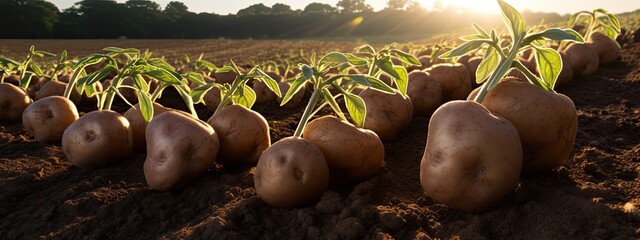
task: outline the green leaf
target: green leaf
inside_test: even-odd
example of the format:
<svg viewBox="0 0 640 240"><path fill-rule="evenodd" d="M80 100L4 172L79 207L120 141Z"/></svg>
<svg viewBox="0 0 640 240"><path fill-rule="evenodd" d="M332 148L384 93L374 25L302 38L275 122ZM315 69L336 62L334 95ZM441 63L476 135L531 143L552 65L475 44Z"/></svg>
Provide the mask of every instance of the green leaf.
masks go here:
<svg viewBox="0 0 640 240"><path fill-rule="evenodd" d="M243 88L238 89L238 93L233 96L232 95L233 101L236 105L237 104L244 106L250 109L254 104L256 100L256 94L254 90L248 86L243 84Z"/></svg>
<svg viewBox="0 0 640 240"><path fill-rule="evenodd" d="M206 84L206 83L202 75L194 72L186 72L188 73L181 75L185 78L191 82L195 83L198 85L202 85Z"/></svg>
<svg viewBox="0 0 640 240"><path fill-rule="evenodd" d="M545 84L552 90L558 77L562 69L563 64L561 57L559 53L553 49L549 48L534 48L536 59L536 63L541 77Z"/></svg>
<svg viewBox="0 0 640 240"><path fill-rule="evenodd" d="M307 80L311 80L313 77L314 73L313 69L308 66L309 65L303 64L301 69L304 77Z"/></svg>
<svg viewBox="0 0 640 240"><path fill-rule="evenodd" d="M41 67L38 67L35 63L31 63L30 66L30 67L36 75L37 76L44 76L44 74L40 68Z"/></svg>
<svg viewBox="0 0 640 240"><path fill-rule="evenodd" d="M102 51L113 52L119 52L123 50L122 48L114 47L107 47L102 49L104 50Z"/></svg>
<svg viewBox="0 0 640 240"><path fill-rule="evenodd" d="M319 62L318 61L318 66L328 65L326 66L328 66L340 64L348 62L349 60L343 53L337 52L330 52L321 58Z"/></svg>
<svg viewBox="0 0 640 240"><path fill-rule="evenodd" d="M160 68L156 68L155 70L147 71L140 74L142 74L153 78L158 80L169 84L182 85L182 81L170 72L164 69Z"/></svg>
<svg viewBox="0 0 640 240"><path fill-rule="evenodd" d="M394 78L400 78L400 77L396 71L395 72L394 66L390 58L391 57L384 57L375 62L376 66L382 70L384 72L388 74Z"/></svg>
<svg viewBox="0 0 640 240"><path fill-rule="evenodd" d="M500 56L494 48L489 48L483 59L476 70L475 74L476 76L476 81L479 85L480 84L486 80L487 79L488 79L492 72L494 72L498 66L500 60Z"/></svg>
<svg viewBox="0 0 640 240"><path fill-rule="evenodd" d="M332 93L326 88L322 88L322 94L325 100L330 106L332 109L342 120L347 121L346 117L340 108L338 104L333 97Z"/></svg>
<svg viewBox="0 0 640 240"><path fill-rule="evenodd" d="M149 95L147 92L139 91L137 91L138 100L141 114L146 122L150 122L153 117L154 113L153 105Z"/></svg>
<svg viewBox="0 0 640 240"><path fill-rule="evenodd" d="M307 81L308 80L301 76L294 80L289 89L282 100L280 106L284 106L292 97L304 87L304 85Z"/></svg>
<svg viewBox="0 0 640 240"><path fill-rule="evenodd" d="M256 79L265 83L267 87L279 97L282 97L280 89L278 83L270 76L260 69L256 68L255 72L259 75Z"/></svg>
<svg viewBox="0 0 640 240"><path fill-rule="evenodd" d="M491 42L483 39L476 39L478 40L473 40L466 42L455 48L439 56L439 58L447 59L448 58L452 58L464 55L474 50L480 49L483 44Z"/></svg>
<svg viewBox="0 0 640 240"><path fill-rule="evenodd" d="M498 0L498 3L502 11L503 20L509 29L510 30L512 39L518 39L526 33L526 27L525 22L521 14L513 7L502 0Z"/></svg>
<svg viewBox="0 0 640 240"><path fill-rule="evenodd" d="M59 63L62 63L66 61L67 59L67 50L63 50L63 52L61 54L60 58Z"/></svg>
<svg viewBox="0 0 640 240"><path fill-rule="evenodd" d="M56 55L52 53L44 51L41 51L39 50L34 52L42 56L53 57L57 56Z"/></svg>
<svg viewBox="0 0 640 240"><path fill-rule="evenodd" d="M483 37L479 35L475 34L471 35L468 35L460 37L460 39L464 41L468 41L480 39L483 39Z"/></svg>
<svg viewBox="0 0 640 240"><path fill-rule="evenodd" d="M132 78L134 81L134 86L140 91L149 93L149 86L145 79L141 76L143 75L135 74L137 75L132 76Z"/></svg>
<svg viewBox="0 0 640 240"><path fill-rule="evenodd" d="M116 70L116 69L117 68L112 65L107 65L102 69L98 71L94 72L88 76L87 77L87 81L86 79L85 85L91 85L102 79L107 76L110 72ZM81 82L77 83L80 84L80 83Z"/></svg>
<svg viewBox="0 0 640 240"><path fill-rule="evenodd" d="M613 29L619 32L621 31L621 27L620 23L618 19L615 15L616 14L608 13L606 14L612 24Z"/></svg>
<svg viewBox="0 0 640 240"><path fill-rule="evenodd" d="M571 27L575 25L580 16L585 15L591 15L591 13L586 11L581 11L572 15L569 19L567 23L568 26Z"/></svg>
<svg viewBox="0 0 640 240"><path fill-rule="evenodd" d="M232 72L238 74L238 73L235 68L234 68L230 66L224 66L220 68L217 68L215 72L217 73Z"/></svg>
<svg viewBox="0 0 640 240"><path fill-rule="evenodd" d="M214 84L216 83L208 83L203 85L202 85L195 88L190 91L192 92L189 93L192 98L194 103L199 103L203 101L203 99L207 92L214 88Z"/></svg>
<svg viewBox="0 0 640 240"><path fill-rule="evenodd" d="M400 77L400 78L395 79L396 85L403 96L407 96L408 82L408 74L406 68L405 68L401 66L394 66L394 70L397 72ZM394 93L392 92L388 92L392 94ZM377 89L380 90L382 89Z"/></svg>
<svg viewBox="0 0 640 240"><path fill-rule="evenodd" d="M530 36L525 37L521 46L525 46L536 40L546 39L562 41L563 40L569 40L579 42L584 42L583 37L578 33L572 29L568 29L550 28L552 29L547 29L541 32L529 35Z"/></svg>
<svg viewBox="0 0 640 240"><path fill-rule="evenodd" d="M171 70L175 71L175 68L165 60L161 58L153 58L149 60L148 63L149 64L153 66L169 70Z"/></svg>
<svg viewBox="0 0 640 240"><path fill-rule="evenodd" d="M376 78L372 77L368 75L356 74L352 74L348 75L340 75L350 79L361 85L373 88L381 91L387 93L393 94L395 93L391 87L390 87L380 80Z"/></svg>
<svg viewBox="0 0 640 240"><path fill-rule="evenodd" d="M417 58L410 54L397 49L393 49L391 50L391 54L392 54L398 58L400 60L408 64L419 66L421 66L421 64Z"/></svg>
<svg viewBox="0 0 640 240"><path fill-rule="evenodd" d="M617 33L614 29L608 26L603 26L605 25L601 26L603 29L603 33L607 36L613 40L617 43L617 41L615 41Z"/></svg>
<svg viewBox="0 0 640 240"><path fill-rule="evenodd" d="M359 47L357 47L355 51L358 53L366 53L371 55L375 55L375 51L373 47L368 44L366 44Z"/></svg>
<svg viewBox="0 0 640 240"><path fill-rule="evenodd" d="M347 92L343 92L344 96L345 104L351 118L356 126L363 129L364 125L366 116L366 105L363 99L357 95Z"/></svg>
<svg viewBox="0 0 640 240"><path fill-rule="evenodd" d="M23 78L20 79L19 84L23 89L27 89L30 83L33 73L29 72L26 72Z"/></svg>
<svg viewBox="0 0 640 240"><path fill-rule="evenodd" d="M347 54L343 54L347 57L348 61L348 63L355 66L366 65L368 64L368 61L366 59L357 57L354 55L349 53L345 53Z"/></svg>
<svg viewBox="0 0 640 240"><path fill-rule="evenodd" d="M489 38L489 36L487 32L485 30L475 23L472 23L472 26L473 28L480 37L485 38Z"/></svg>
<svg viewBox="0 0 640 240"><path fill-rule="evenodd" d="M88 85L84 86L84 90L85 94L89 97L91 97L95 96L98 92L96 88L96 84L90 84L92 85ZM96 83L99 84L101 83Z"/></svg>

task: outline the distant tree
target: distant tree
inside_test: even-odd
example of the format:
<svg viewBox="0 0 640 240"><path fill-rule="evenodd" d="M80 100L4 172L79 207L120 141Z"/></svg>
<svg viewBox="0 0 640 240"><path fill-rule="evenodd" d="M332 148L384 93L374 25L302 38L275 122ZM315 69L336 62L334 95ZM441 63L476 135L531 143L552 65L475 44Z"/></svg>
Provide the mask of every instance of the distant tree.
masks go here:
<svg viewBox="0 0 640 240"><path fill-rule="evenodd" d="M386 9L395 10L405 10L405 8L409 6L411 2L414 2L411 0L388 0Z"/></svg>
<svg viewBox="0 0 640 240"><path fill-rule="evenodd" d="M237 14L238 16L257 15L263 15L270 14L273 10L269 7L268 7L261 3L257 4L255 4L243 9L239 10Z"/></svg>
<svg viewBox="0 0 640 240"><path fill-rule="evenodd" d="M184 15L185 14L189 13L188 8L184 3L176 1L170 1L166 6L163 11L163 12L169 19L174 20Z"/></svg>
<svg viewBox="0 0 640 240"><path fill-rule="evenodd" d="M271 8L271 13L274 14L279 15L290 14L294 13L294 12L291 7L291 6L285 4L279 3L275 3Z"/></svg>
<svg viewBox="0 0 640 240"><path fill-rule="evenodd" d="M370 5L365 3L365 0L341 0L337 3L337 7L340 8L342 13L354 13L367 12L371 12L374 10L373 9Z"/></svg>
<svg viewBox="0 0 640 240"><path fill-rule="evenodd" d="M159 4L156 3L152 1L146 0L127 0L125 4L127 8L134 9L140 11L140 10L153 11L159 11L160 7Z"/></svg>
<svg viewBox="0 0 640 240"><path fill-rule="evenodd" d="M51 37L53 33L53 28L55 23L58 19L59 10L55 5L49 2L40 0L2 0L0 3L0 21L4 23L2 30L0 30L0 38L38 38Z"/></svg>
<svg viewBox="0 0 640 240"><path fill-rule="evenodd" d="M314 2L309 4L304 8L303 13L303 14L314 13L322 13L326 14L330 13L334 13L337 11L336 8L335 8L328 4Z"/></svg>

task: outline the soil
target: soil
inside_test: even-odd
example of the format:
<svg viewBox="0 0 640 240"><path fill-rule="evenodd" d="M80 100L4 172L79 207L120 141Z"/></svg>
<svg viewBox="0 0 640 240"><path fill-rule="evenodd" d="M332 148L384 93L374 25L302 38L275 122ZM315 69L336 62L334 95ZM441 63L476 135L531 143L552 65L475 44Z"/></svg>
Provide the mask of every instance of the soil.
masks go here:
<svg viewBox="0 0 640 240"><path fill-rule="evenodd" d="M573 98L579 114L579 128L572 155L563 167L547 172L523 176L519 185L498 207L483 213L475 214L454 210L435 202L423 193L419 179L419 167L426 141L428 117L418 117L394 140L385 142L386 165L383 171L368 180L353 184L331 186L317 203L298 209L277 209L268 206L257 197L253 185L253 168L215 168L182 190L173 192L154 192L146 184L142 168L146 156L139 154L107 168L96 170L85 170L70 166L59 145L42 144L37 142L18 124L0 126L0 235L4 239L103 239L178 238L229 239L316 239L411 239L452 238L475 239L640 239L640 109L640 44L632 44L622 51L621 60L600 70L597 75L575 80L559 91ZM272 103L254 107L270 122L272 142L292 135L303 108L283 110ZM211 114L202 106L198 106L201 117L206 120ZM165 105L180 107L178 101L162 100ZM124 112L127 108L121 103L116 110Z"/></svg>

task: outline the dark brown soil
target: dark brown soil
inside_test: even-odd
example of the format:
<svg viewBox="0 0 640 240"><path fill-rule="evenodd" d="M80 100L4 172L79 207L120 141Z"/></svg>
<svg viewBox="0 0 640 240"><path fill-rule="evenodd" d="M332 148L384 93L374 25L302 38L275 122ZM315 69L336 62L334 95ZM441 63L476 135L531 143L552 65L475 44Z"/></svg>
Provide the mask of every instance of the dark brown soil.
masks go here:
<svg viewBox="0 0 640 240"><path fill-rule="evenodd" d="M23 130L21 124L0 126L0 236L4 239L30 239L39 238L76 239L80 238L99 239L183 238L224 239L302 239L306 238L353 239L389 238L406 239L454 238L475 239L640 239L640 104L640 44L635 44L622 51L621 61L601 69L596 76L575 80L560 91L574 100L579 112L579 130L572 155L564 167L545 173L523 176L519 187L495 209L479 214L461 212L436 203L423 193L419 180L419 167L425 144L428 118L418 116L396 140L385 142L386 164L384 170L374 177L358 184L331 186L319 202L302 209L275 209L268 206L257 197L253 188L253 168L214 169L181 191L173 192L154 192L147 187L142 170L145 155L138 155L113 166L98 170L84 170L70 166L58 145L39 144ZM274 103L254 108L267 118L272 130L271 135L274 142L293 133L302 109L282 110ZM211 113L200 106L201 117L206 119ZM180 105L165 100L166 105ZM118 111L127 110L121 104Z"/></svg>

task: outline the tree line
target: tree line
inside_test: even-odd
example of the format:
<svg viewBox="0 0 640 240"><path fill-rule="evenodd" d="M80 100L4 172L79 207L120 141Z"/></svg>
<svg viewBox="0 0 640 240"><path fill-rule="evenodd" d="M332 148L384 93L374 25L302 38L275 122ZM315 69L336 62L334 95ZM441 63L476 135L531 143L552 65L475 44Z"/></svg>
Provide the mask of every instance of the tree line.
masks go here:
<svg viewBox="0 0 640 240"><path fill-rule="evenodd" d="M198 13L190 12L187 6L177 1L170 2L164 7L150 0L129 0L121 4L113 0L81 0L68 9L60 10L52 3L42 0L1 0L0 5L0 19L5 23L0 33L0 38L60 38L64 39L87 38L255 38L293 38L398 35L431 35L467 27L470 21L482 24L493 24L500 20L498 16L488 18L476 13L463 12L459 9L447 8L427 11L414 0L389 0L386 9L376 12L363 0L341 0L334 6L321 3L310 3L303 9L293 9L288 5L279 3L269 6L259 3L240 10L236 14L222 15L211 13ZM524 11L527 22L539 22L543 19L548 22L561 21L568 17L553 13L536 13Z"/></svg>

